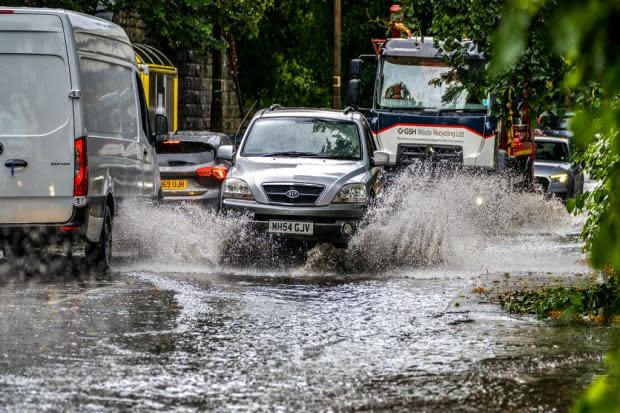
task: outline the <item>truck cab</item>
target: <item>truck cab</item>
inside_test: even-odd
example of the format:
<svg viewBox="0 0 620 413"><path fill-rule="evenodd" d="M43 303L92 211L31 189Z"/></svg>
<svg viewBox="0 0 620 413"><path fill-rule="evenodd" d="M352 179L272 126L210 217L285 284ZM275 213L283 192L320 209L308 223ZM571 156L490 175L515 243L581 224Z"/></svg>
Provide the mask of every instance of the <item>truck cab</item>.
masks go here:
<svg viewBox="0 0 620 413"><path fill-rule="evenodd" d="M475 90L470 90L461 83L450 66L446 65L440 42L438 49L431 37L415 38L372 39L376 54L352 60L350 65L351 79L348 88L348 100L351 105L359 107L362 100L362 58L370 58L376 62L376 70L369 107L365 110L376 140L389 154L390 166L396 169L422 161L428 161L434 164L445 164L464 169L511 171L511 180L528 186L532 181L532 170L534 147L529 127L521 116L514 116L512 127L503 124L493 112L493 97ZM462 48L469 72L485 70L486 60L472 42L462 42Z"/></svg>

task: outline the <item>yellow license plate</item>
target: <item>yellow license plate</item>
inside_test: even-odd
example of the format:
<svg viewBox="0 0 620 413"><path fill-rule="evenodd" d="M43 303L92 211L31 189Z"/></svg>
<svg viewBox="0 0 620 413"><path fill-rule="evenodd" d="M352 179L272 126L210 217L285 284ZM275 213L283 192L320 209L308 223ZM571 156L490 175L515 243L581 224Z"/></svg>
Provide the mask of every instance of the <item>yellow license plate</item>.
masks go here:
<svg viewBox="0 0 620 413"><path fill-rule="evenodd" d="M188 185L186 180L162 180L161 183L162 190L170 191L174 191L187 189Z"/></svg>

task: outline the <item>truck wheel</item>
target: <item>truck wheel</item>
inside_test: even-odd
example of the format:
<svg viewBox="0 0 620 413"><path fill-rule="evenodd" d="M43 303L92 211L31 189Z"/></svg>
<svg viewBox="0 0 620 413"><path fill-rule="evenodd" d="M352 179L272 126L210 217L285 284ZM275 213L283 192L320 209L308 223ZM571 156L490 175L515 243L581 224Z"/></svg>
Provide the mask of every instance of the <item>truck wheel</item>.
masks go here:
<svg viewBox="0 0 620 413"><path fill-rule="evenodd" d="M525 180L524 189L527 192L533 192L535 188L533 180L534 180L534 166L532 160L532 158L528 158L525 162L524 179Z"/></svg>
<svg viewBox="0 0 620 413"><path fill-rule="evenodd" d="M112 252L112 216L109 208L106 204L103 216L104 220L99 241L95 243L88 242L85 249L86 262L89 267L100 272L104 272L108 270L110 265Z"/></svg>
<svg viewBox="0 0 620 413"><path fill-rule="evenodd" d="M502 189L508 192L513 192L515 184L514 183L514 173L511 167L509 157L507 151L499 149L501 150L497 150L495 157L495 164L494 173L498 180L498 182L501 186Z"/></svg>

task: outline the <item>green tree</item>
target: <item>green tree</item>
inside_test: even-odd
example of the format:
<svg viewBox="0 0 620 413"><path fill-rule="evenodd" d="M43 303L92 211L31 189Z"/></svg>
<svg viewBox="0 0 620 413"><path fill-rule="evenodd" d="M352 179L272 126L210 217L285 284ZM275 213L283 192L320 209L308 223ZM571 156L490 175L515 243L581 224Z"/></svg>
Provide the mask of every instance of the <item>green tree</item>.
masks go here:
<svg viewBox="0 0 620 413"><path fill-rule="evenodd" d="M237 0L233 1L219 0L173 0L165 1L131 0L7 0L2 3L9 6L50 7L63 8L93 14L99 11L111 11L138 17L145 22L147 31L152 39L157 39L161 46L172 49L190 49L200 52L216 47L223 47L227 44L224 39L226 34L237 38L252 37L258 35L259 26L266 12L273 4L274 0Z"/></svg>
<svg viewBox="0 0 620 413"><path fill-rule="evenodd" d="M568 67L562 83L553 86L568 88L574 100L576 115L570 125L583 149L581 159L593 174L602 181L602 186L593 193L578 199L575 206L590 213L585 230L593 264L601 268L610 267L617 278L620 273L620 145L620 39L614 26L620 17L620 2L595 0L567 0L558 5L553 0L511 0L503 11L503 19L494 42L496 53L493 67L498 72L514 67L525 54L526 42L532 31L542 32ZM574 412L620 412L620 344L616 342L615 349L608 357L608 374L596 380L585 395L574 408ZM544 25L536 25L541 14L545 16Z"/></svg>

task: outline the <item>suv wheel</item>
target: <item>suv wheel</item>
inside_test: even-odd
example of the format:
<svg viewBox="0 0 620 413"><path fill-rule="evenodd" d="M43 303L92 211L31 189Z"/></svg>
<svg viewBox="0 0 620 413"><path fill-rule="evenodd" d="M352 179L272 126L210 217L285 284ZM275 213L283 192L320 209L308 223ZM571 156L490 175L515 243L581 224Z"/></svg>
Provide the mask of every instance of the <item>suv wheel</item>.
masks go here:
<svg viewBox="0 0 620 413"><path fill-rule="evenodd" d="M104 220L101 235L99 241L96 243L87 243L85 250L85 254L87 265L91 268L97 271L104 272L109 269L112 252L112 217L109 207L106 205L104 209Z"/></svg>

